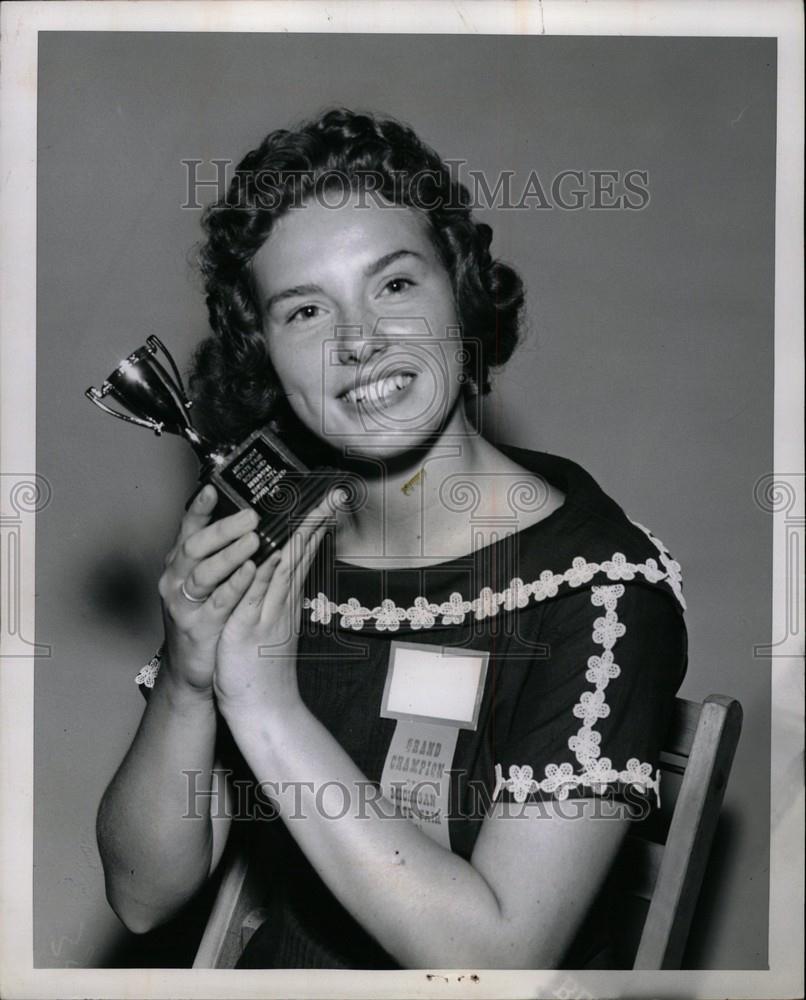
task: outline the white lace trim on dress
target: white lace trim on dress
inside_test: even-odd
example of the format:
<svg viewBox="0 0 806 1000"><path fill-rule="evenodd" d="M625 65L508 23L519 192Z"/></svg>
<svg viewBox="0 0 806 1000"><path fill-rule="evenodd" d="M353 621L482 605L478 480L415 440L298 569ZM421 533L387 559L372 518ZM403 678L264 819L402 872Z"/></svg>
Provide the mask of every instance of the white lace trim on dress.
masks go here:
<svg viewBox="0 0 806 1000"><path fill-rule="evenodd" d="M536 580L526 583L520 578L513 578L505 590L497 592L486 586L474 600L465 600L459 592L452 593L447 601L440 603L429 602L424 596L416 597L411 607L403 608L388 598L372 609L362 606L355 597L339 605L320 592L313 598L304 598L303 607L311 611L311 621L327 625L335 614L340 615L339 627L360 630L368 621L379 631L397 631L404 621L414 630L433 627L439 621L440 625L461 625L471 612L477 621L496 615L502 607L506 611L526 607L530 600L539 601L555 597L562 585L577 587L590 581L601 572L611 581L632 581L638 574L651 583L666 582L685 611L685 602L682 595L680 564L673 560L664 545L642 526L635 525L643 529L658 549L662 570L655 559L649 558L643 563L631 563L622 552L616 552L610 559L600 563L590 563L580 556L574 558L570 568L560 575L545 569Z"/></svg>
<svg viewBox="0 0 806 1000"><path fill-rule="evenodd" d="M636 521L631 521L634 525L644 532L659 552L659 559L666 573L666 580L682 607L686 611L686 603L682 593L682 571L680 563L673 559L665 544L652 533L648 528Z"/></svg>
<svg viewBox="0 0 806 1000"><path fill-rule="evenodd" d="M623 584L591 587L591 600L594 607L604 607L605 615L595 618L593 625L593 641L602 646L602 654L589 656L586 680L593 685L593 690L584 691L573 709L574 716L582 720L582 725L568 741L568 748L573 751L581 771L575 771L573 763L547 764L543 780L534 779L531 765L510 765L508 778L504 778L501 764L495 764L496 782L492 797L494 802L503 789L510 791L516 802L523 803L528 795L539 791L553 793L562 801L573 788L585 787L600 795L612 784L619 783L630 785L644 792L653 789L660 806L660 770L653 779L651 765L630 757L622 771L614 768L609 758L600 756L601 733L594 729L599 719L607 718L611 710L605 699L605 691L610 681L619 677L621 671L613 656L613 646L626 632L626 626L618 620L617 603L625 591Z"/></svg>

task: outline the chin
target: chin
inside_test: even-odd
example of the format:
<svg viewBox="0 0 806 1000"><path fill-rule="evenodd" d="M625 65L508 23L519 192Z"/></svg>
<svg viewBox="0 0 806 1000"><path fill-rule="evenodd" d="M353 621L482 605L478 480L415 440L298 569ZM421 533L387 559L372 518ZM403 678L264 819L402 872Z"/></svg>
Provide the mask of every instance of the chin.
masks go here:
<svg viewBox="0 0 806 1000"><path fill-rule="evenodd" d="M331 438L328 443L344 456L345 461L363 458L370 460L381 461L402 458L408 455L415 461L422 458L424 450L432 446L439 436L440 428L430 428L419 431L395 432L377 432L361 434L346 434L336 439Z"/></svg>

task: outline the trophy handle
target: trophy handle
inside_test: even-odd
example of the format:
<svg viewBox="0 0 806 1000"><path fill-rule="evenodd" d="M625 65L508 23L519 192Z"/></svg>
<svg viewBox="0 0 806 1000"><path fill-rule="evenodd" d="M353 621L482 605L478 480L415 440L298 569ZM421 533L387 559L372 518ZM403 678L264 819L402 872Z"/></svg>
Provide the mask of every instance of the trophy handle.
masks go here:
<svg viewBox="0 0 806 1000"><path fill-rule="evenodd" d="M181 375L171 354L160 340L154 335L149 335L146 340L146 345L153 354L160 349L168 362L172 370L186 410L191 407L192 403L188 398Z"/></svg>
<svg viewBox="0 0 806 1000"><path fill-rule="evenodd" d="M102 401L104 396L109 390L110 386L105 382L100 390L95 387L89 387L85 392L85 396L95 405L107 413L126 422L130 422L154 431L158 436L162 434L163 424L159 421L146 419L135 417L113 409Z"/></svg>

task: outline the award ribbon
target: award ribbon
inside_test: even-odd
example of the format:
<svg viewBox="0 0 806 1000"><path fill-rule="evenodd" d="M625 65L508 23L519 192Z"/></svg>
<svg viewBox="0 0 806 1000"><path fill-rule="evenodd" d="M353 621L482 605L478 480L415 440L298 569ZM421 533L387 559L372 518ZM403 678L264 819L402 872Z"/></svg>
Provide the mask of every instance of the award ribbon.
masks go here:
<svg viewBox="0 0 806 1000"><path fill-rule="evenodd" d="M393 641L390 646L390 658L380 713L381 717L397 719L397 724L388 749L380 782L382 793L393 802L399 812L440 845L450 850L449 817L450 772L460 729L476 730L489 658L489 653L470 649Z"/></svg>

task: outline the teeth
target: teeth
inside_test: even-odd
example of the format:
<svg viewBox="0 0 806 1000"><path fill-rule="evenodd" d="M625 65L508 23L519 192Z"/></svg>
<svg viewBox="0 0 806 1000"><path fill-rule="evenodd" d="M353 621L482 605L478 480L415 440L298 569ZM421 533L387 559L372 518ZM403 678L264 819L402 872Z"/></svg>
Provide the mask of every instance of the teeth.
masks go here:
<svg viewBox="0 0 806 1000"><path fill-rule="evenodd" d="M406 387L413 380L414 374L400 373L375 382L356 390L350 390L343 395L344 400L354 403L359 403L368 398L374 402L384 398L394 391L398 391Z"/></svg>

